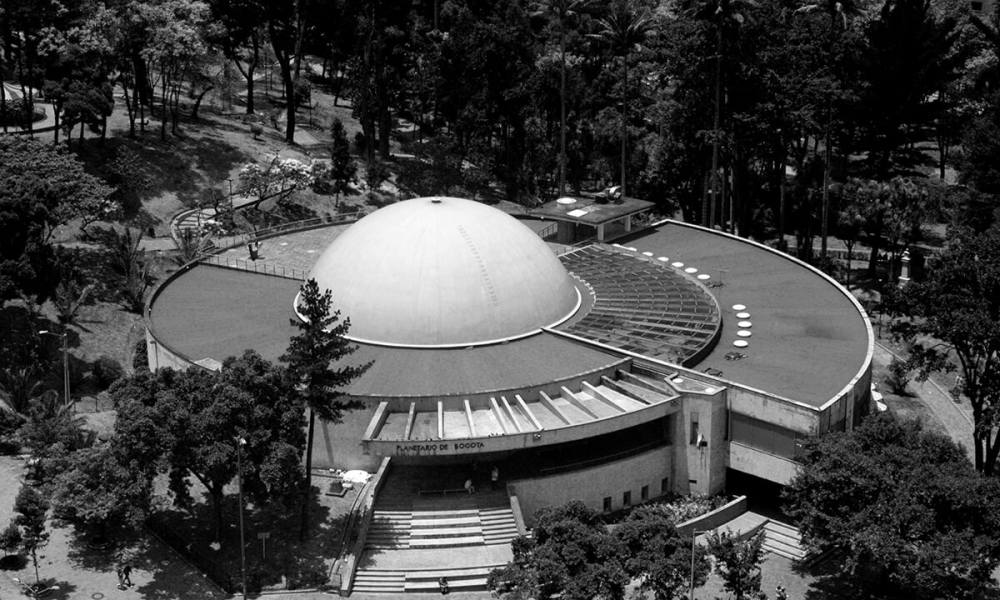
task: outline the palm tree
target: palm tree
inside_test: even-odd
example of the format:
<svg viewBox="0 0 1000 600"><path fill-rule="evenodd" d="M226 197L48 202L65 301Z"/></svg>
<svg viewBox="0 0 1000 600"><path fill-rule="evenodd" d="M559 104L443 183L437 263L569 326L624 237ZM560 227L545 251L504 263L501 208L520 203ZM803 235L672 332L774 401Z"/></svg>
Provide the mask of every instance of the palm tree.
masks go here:
<svg viewBox="0 0 1000 600"><path fill-rule="evenodd" d="M566 25L569 18L576 14L577 10L590 1L588 0L549 0L548 8L555 13L559 21L560 47L560 144L559 167L559 196L565 196L566 175L565 175L567 159L566 148Z"/></svg>
<svg viewBox="0 0 1000 600"><path fill-rule="evenodd" d="M627 87L628 79L628 58L631 50L642 43L652 28L653 22L653 13L636 0L618 0L611 6L608 16L598 21L599 30L596 36L608 42L622 57L622 114L621 125L622 129L621 166L621 197L626 198L627 117L628 95Z"/></svg>
<svg viewBox="0 0 1000 600"><path fill-rule="evenodd" d="M829 36L827 42L827 57L828 66L832 66L835 38L842 25L843 30L847 29L849 17L857 16L860 12L859 5L853 0L804 0L804 4L795 11L799 13L824 12L829 18ZM821 247L820 258L821 264L826 262L828 245L829 195L831 160L831 148L830 139L832 124L832 94L829 94L827 100L827 117L824 135L824 171L822 197L821 236Z"/></svg>
<svg viewBox="0 0 1000 600"><path fill-rule="evenodd" d="M716 75L715 79L713 133L712 135L711 196L703 196L701 221L703 226L712 227L716 222L715 212L719 189L719 164L721 125L723 77L723 53L724 31L727 24L741 25L745 19L742 11L747 7L756 5L755 0L706 0L691 11L694 18L708 21L715 30L716 36Z"/></svg>

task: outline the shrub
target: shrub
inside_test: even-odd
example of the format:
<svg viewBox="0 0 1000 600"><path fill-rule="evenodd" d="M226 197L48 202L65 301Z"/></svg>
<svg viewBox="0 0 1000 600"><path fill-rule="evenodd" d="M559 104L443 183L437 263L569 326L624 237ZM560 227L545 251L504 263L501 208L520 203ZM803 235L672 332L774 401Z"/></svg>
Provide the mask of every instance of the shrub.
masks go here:
<svg viewBox="0 0 1000 600"><path fill-rule="evenodd" d="M899 395L907 395L907 386L911 378L909 373L910 368L907 362L899 359L898 357L894 357L887 370L884 381L892 394Z"/></svg>
<svg viewBox="0 0 1000 600"><path fill-rule="evenodd" d="M148 356L146 346L146 341L144 338L136 341L136 343L133 351L132 366L133 370L137 371L142 370L147 370L149 366Z"/></svg>
<svg viewBox="0 0 1000 600"><path fill-rule="evenodd" d="M95 362L92 368L91 374L100 387L105 388L109 387L112 383L120 378L124 375L124 370L121 364L113 358L107 355L101 355Z"/></svg>

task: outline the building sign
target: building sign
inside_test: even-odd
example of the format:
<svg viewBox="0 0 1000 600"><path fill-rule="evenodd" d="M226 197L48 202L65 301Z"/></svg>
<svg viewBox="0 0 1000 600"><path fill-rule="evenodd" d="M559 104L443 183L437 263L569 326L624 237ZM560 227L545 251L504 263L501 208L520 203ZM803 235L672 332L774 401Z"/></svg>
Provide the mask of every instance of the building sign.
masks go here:
<svg viewBox="0 0 1000 600"><path fill-rule="evenodd" d="M487 444L482 441L470 440L466 441L455 441L429 442L425 441L405 442L393 442L394 449L393 453L398 456L450 455L488 451Z"/></svg>

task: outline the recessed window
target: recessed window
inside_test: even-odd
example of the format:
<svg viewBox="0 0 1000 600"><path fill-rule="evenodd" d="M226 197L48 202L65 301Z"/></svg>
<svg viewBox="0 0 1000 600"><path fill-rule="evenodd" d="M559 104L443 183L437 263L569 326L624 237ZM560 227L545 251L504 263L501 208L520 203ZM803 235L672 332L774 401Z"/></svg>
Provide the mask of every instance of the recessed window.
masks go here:
<svg viewBox="0 0 1000 600"><path fill-rule="evenodd" d="M663 494L667 494L669 490L669 480L668 478L665 478L661 479L661 495Z"/></svg>
<svg viewBox="0 0 1000 600"><path fill-rule="evenodd" d="M611 512L612 508L611 503L612 500L611 497L604 497L603 502L603 511L606 512Z"/></svg>
<svg viewBox="0 0 1000 600"><path fill-rule="evenodd" d="M645 501L649 499L649 487L650 486L646 485L641 487L641 498L644 502Z"/></svg>
<svg viewBox="0 0 1000 600"><path fill-rule="evenodd" d="M630 491L626 491L623 495L623 505L626 506L630 506L631 504L631 493Z"/></svg>
<svg viewBox="0 0 1000 600"><path fill-rule="evenodd" d="M699 430L699 413L696 411L692 411L690 417L690 436L689 445L697 445L700 431Z"/></svg>

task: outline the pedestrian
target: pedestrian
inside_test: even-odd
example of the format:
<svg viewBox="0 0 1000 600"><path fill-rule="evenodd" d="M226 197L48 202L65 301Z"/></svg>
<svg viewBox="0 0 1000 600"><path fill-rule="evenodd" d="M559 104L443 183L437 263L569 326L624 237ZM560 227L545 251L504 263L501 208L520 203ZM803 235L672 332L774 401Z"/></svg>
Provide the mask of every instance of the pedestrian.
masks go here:
<svg viewBox="0 0 1000 600"><path fill-rule="evenodd" d="M450 590L450 585L447 578L443 576L439 578L438 582L440 593L443 595L447 595Z"/></svg>
<svg viewBox="0 0 1000 600"><path fill-rule="evenodd" d="M118 583L117 587L120 591L126 589L124 582L124 574L123 569L120 565L116 570L116 574L118 579Z"/></svg>
<svg viewBox="0 0 1000 600"><path fill-rule="evenodd" d="M498 490L499 471L498 466L494 465L491 472L491 486L493 490Z"/></svg>
<svg viewBox="0 0 1000 600"><path fill-rule="evenodd" d="M467 493L471 495L475 493L475 487L471 478L465 481L464 488L467 492Z"/></svg>
<svg viewBox="0 0 1000 600"><path fill-rule="evenodd" d="M131 581L130 576L132 570L129 562L126 562L122 569L123 580L125 585L132 588L133 584Z"/></svg>
<svg viewBox="0 0 1000 600"><path fill-rule="evenodd" d="M776 585L776 600L787 600L787 593L785 587L781 585Z"/></svg>

